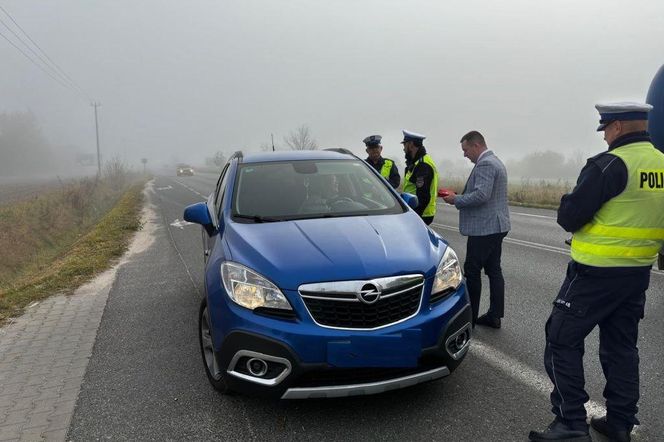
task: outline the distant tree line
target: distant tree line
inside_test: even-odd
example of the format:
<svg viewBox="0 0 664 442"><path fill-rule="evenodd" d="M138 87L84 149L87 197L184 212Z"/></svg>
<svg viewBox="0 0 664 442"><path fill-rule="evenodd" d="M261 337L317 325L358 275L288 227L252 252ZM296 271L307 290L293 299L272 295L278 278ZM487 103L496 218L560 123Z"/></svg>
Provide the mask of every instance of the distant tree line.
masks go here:
<svg viewBox="0 0 664 442"><path fill-rule="evenodd" d="M506 161L506 167L511 178L556 179L567 179L577 177L586 160L582 151L577 151L572 155L567 157L560 152L549 150L532 152L517 160L510 160Z"/></svg>
<svg viewBox="0 0 664 442"><path fill-rule="evenodd" d="M546 150L532 152L519 159L509 159L505 161L509 179L514 180L525 179L574 181L587 160L583 152L577 151L568 156L555 151ZM438 164L440 177L445 182L451 179L464 182L468 177L474 165L465 158L449 159L440 160Z"/></svg>

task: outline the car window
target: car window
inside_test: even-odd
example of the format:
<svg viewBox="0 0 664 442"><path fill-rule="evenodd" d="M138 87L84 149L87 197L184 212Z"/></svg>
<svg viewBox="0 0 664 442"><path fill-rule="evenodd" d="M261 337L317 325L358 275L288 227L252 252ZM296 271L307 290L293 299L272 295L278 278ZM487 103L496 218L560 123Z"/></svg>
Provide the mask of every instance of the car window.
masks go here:
<svg viewBox="0 0 664 442"><path fill-rule="evenodd" d="M405 210L395 195L388 189L383 181L372 172L364 162L357 160L302 160L290 161L241 164L237 170L232 212L235 217L254 222L339 216L372 215L395 213L401 213Z"/></svg>
<svg viewBox="0 0 664 442"><path fill-rule="evenodd" d="M220 175L215 191L215 213L219 219L223 199L228 168L230 163L227 163Z"/></svg>

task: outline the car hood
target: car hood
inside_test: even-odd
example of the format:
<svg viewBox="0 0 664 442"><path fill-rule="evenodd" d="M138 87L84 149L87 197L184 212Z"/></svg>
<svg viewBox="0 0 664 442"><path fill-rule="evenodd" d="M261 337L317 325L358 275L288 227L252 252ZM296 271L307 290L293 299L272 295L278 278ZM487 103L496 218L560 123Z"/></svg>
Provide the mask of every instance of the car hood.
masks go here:
<svg viewBox="0 0 664 442"><path fill-rule="evenodd" d="M252 268L271 280L282 289L296 289L303 283L374 278L393 275L420 273L429 276L434 273L447 245L439 236L427 228L413 211L397 215L363 216L298 220L293 221L249 224L230 222L226 224L224 237L230 249L232 260Z"/></svg>

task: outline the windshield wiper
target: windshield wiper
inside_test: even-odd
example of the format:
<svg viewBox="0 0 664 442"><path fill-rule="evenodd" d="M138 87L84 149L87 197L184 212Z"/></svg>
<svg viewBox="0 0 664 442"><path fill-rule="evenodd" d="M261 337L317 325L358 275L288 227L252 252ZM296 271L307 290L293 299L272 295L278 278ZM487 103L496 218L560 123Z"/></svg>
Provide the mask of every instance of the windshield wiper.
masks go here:
<svg viewBox="0 0 664 442"><path fill-rule="evenodd" d="M252 220L256 223L271 222L278 222L283 221L283 219L274 217L269 217L257 215L238 214L234 214L233 217L244 219L248 219Z"/></svg>
<svg viewBox="0 0 664 442"><path fill-rule="evenodd" d="M324 213L320 214L315 214L299 215L289 216L284 219L290 221L295 220L315 219L328 218L348 217L361 216L369 216L369 213Z"/></svg>

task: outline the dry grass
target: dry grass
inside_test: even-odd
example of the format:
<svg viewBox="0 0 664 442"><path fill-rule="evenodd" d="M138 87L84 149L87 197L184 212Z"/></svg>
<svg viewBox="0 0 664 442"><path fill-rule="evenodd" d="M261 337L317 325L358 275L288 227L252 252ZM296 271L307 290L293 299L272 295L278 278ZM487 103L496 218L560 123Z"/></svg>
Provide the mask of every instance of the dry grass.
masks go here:
<svg viewBox="0 0 664 442"><path fill-rule="evenodd" d="M8 282L60 253L63 247L72 242L92 225L115 204L123 192L114 190L104 181L97 181L93 179L83 179L66 185L62 185L60 189L41 194L35 198L6 206L0 207L0 253L3 257L0 261L0 290Z"/></svg>
<svg viewBox="0 0 664 442"><path fill-rule="evenodd" d="M0 323L6 318L18 314L23 307L29 303L55 293L71 291L108 266L111 261L123 253L131 233L139 228L139 213L142 202L141 190L145 182L119 188L116 181L84 179L28 201L0 208L0 319Z"/></svg>
<svg viewBox="0 0 664 442"><path fill-rule="evenodd" d="M557 209L559 205L562 195L571 191L573 187L572 183L562 179L557 181L537 180L524 179L517 183L513 182L508 183L508 198L510 205L542 208ZM439 181L439 187L453 190L457 193L461 193L465 185L466 179L462 177L445 177Z"/></svg>
<svg viewBox="0 0 664 442"><path fill-rule="evenodd" d="M564 193L568 193L572 190L573 186L570 182L565 180L551 181L542 180L538 181L533 181L525 179L518 184L512 183L508 185L508 198L511 205L557 209L560 203L560 200Z"/></svg>

